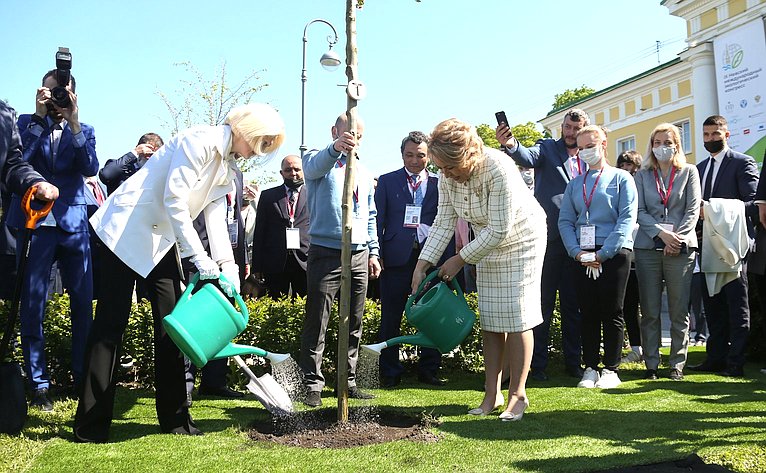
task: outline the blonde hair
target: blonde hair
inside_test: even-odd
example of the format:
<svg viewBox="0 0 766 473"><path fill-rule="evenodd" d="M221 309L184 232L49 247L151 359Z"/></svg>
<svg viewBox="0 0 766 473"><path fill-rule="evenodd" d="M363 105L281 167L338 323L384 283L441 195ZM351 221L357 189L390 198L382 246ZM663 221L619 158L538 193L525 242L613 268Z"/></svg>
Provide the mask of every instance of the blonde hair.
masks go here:
<svg viewBox="0 0 766 473"><path fill-rule="evenodd" d="M232 108L225 118L224 123L230 126L233 134L244 139L254 151L257 156L263 156L278 150L285 138L285 128L284 123L277 111L269 105L260 103L253 103Z"/></svg>
<svg viewBox="0 0 766 473"><path fill-rule="evenodd" d="M435 158L446 166L452 166L457 168L471 170L484 159L483 142L477 133L476 128L455 118L450 118L439 123L431 133L428 144L428 154L431 159Z"/></svg>
<svg viewBox="0 0 766 473"><path fill-rule="evenodd" d="M655 127L650 136L648 146L647 156L643 163L643 169L659 169L659 164L653 152L653 143L655 136L659 133L667 132L670 136L675 145L676 152L670 160L670 164L677 169L681 169L687 162L681 143L681 137L679 128L673 124L667 123L661 123Z"/></svg>

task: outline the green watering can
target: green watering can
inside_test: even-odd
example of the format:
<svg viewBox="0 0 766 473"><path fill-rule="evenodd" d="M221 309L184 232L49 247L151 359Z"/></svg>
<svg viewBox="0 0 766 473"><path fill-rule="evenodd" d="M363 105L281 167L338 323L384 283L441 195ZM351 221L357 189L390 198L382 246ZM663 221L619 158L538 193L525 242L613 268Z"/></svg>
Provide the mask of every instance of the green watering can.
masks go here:
<svg viewBox="0 0 766 473"><path fill-rule="evenodd" d="M238 355L254 354L268 359L273 363L283 362L291 355L270 353L260 348L256 347L231 343L234 338L244 331L248 323L249 315L244 301L239 294L234 294L238 310L232 305L220 289L212 284L205 284L192 294L195 287L199 281L199 275L195 274L171 313L164 318L162 323L167 333L182 352L199 368L205 367L208 361ZM219 280L229 283L222 274Z"/></svg>
<svg viewBox="0 0 766 473"><path fill-rule="evenodd" d="M445 282L441 282L432 287L418 299L423 289L428 282L438 276L438 271L434 270L421 283L416 292L408 298L405 308L405 312L409 323L418 329L418 333L414 335L396 337L381 343L361 346L380 355L382 349L402 343L434 348L443 353L451 351L463 341L471 331L477 315L469 308L459 285L454 279L450 280L451 288Z"/></svg>

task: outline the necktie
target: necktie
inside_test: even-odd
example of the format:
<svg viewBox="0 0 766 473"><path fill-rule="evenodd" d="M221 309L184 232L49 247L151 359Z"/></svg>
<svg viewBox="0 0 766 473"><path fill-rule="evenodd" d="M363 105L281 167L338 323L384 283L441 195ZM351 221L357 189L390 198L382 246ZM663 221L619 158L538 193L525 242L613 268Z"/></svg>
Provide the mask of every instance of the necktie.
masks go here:
<svg viewBox="0 0 766 473"><path fill-rule="evenodd" d="M105 201L104 196L100 187L98 184L92 181L88 181L88 184L91 188L91 190L99 206L103 205L104 199Z"/></svg>
<svg viewBox="0 0 766 473"><path fill-rule="evenodd" d="M423 200L423 193L422 189L420 185L420 174L415 174L410 177L412 177L414 192L413 191L414 205L421 205Z"/></svg>
<svg viewBox="0 0 766 473"><path fill-rule="evenodd" d="M710 156L710 161L706 178L703 196L703 200L709 200L711 196L712 190L713 180L713 176L715 168L716 161Z"/></svg>

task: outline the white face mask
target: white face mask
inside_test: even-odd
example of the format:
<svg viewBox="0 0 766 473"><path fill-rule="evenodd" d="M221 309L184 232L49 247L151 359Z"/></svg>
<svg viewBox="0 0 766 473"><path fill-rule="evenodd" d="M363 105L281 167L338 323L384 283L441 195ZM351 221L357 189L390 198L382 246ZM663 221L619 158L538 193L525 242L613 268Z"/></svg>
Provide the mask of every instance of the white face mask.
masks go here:
<svg viewBox="0 0 766 473"><path fill-rule="evenodd" d="M674 155L676 151L675 147L660 146L662 147L651 148L656 159L660 162L668 162Z"/></svg>
<svg viewBox="0 0 766 473"><path fill-rule="evenodd" d="M589 166L593 166L599 164L602 159L600 149L600 145L592 148L587 148L580 150L578 154L581 159L586 162Z"/></svg>

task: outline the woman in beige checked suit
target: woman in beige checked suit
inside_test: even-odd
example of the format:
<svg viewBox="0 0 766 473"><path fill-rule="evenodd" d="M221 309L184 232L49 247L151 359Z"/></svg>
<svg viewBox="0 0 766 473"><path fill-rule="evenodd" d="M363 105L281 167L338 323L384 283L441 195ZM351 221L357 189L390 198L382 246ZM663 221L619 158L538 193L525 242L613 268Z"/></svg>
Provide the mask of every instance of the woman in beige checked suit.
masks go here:
<svg viewBox="0 0 766 473"><path fill-rule="evenodd" d="M439 123L432 133L428 149L430 159L441 169L443 178L439 182L439 200L438 213L413 274L412 287L414 292L425 276L427 270L436 263L453 235L457 218L462 218L473 225L477 237L441 266L438 276L449 281L468 263L477 264L477 285L485 364L485 396L479 407L468 411L473 415L486 415L502 406L506 406L500 417L504 421L520 420L529 403L524 391L533 349L533 338L531 329L542 322L540 289L542 265L546 242L545 214L524 182L515 164L500 152L484 147L474 127L455 118ZM500 384L500 372L505 358L510 358L511 371L508 404L504 402Z"/></svg>

